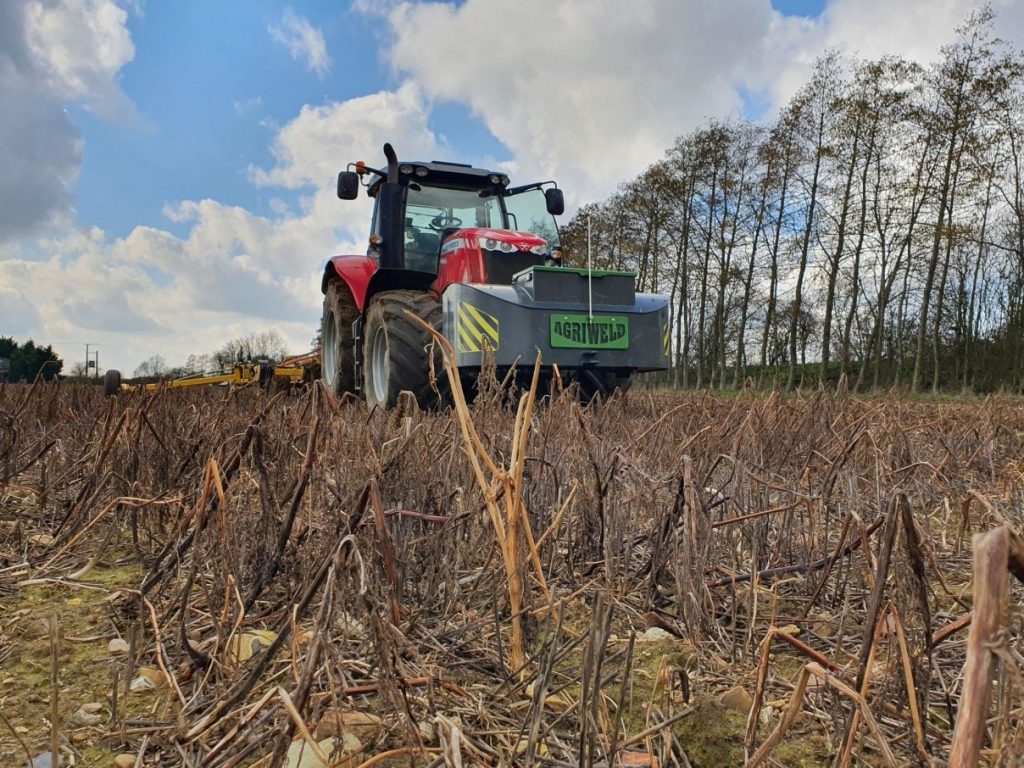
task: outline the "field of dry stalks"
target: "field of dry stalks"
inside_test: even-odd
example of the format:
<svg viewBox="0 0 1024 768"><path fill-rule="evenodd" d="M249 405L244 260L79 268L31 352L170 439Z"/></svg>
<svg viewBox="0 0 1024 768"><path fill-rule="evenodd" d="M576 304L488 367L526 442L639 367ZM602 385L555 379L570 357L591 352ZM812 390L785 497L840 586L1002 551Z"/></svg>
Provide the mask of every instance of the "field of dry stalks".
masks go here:
<svg viewBox="0 0 1024 768"><path fill-rule="evenodd" d="M1019 765L1024 751L1021 637L1020 543L1013 532L1024 520L1024 409L1020 400L909 401L833 394L719 396L637 391L603 404L505 399L489 388L468 408L428 415L409 408L374 414L316 388L274 395L254 389L178 390L105 399L91 387L41 386L0 388L0 765L22 766L57 747L65 765L206 766L649 766L970 764Z"/></svg>

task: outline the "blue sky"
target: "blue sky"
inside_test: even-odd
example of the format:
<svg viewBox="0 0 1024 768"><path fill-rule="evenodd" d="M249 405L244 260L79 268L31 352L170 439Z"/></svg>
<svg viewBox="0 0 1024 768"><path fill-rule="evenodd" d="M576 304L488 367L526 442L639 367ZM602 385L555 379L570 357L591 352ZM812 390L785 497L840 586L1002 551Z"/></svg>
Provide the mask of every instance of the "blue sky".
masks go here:
<svg viewBox="0 0 1024 768"><path fill-rule="evenodd" d="M74 111L87 148L81 174L74 188L79 216L120 237L137 225L167 226L161 210L166 202L208 197L266 214L269 196L254 188L245 175L248 166L270 164L269 144L275 128L293 118L303 104L345 99L387 87L389 78L374 52L375 26L371 18L333 3L300 2L289 5L321 30L337 62L322 79L280 47L272 47L267 27L280 21L283 4L266 2L241 3L186 0L182 2L149 2L142 15L130 15L127 25L136 47L136 57L122 69L120 85L139 113L116 121L105 120L80 107Z"/></svg>
<svg viewBox="0 0 1024 768"><path fill-rule="evenodd" d="M107 121L78 106L71 109L86 146L80 175L73 187L79 217L115 236L125 236L137 225L159 226L181 235L187 228L163 216L164 204L182 200L208 198L270 216L270 199L283 194L253 187L248 178L247 168L272 164L270 145L275 128L291 120L303 105L343 100L395 86L396 78L384 62L379 43L384 36L379 19L335 2L214 2L187 0L146 3L142 15L131 15L126 23L136 47L135 58L122 69L119 83L138 113ZM465 105L448 100L434 105L429 124L465 156L511 160L511 153ZM268 27L279 22L284 6L322 30L334 66L321 78L281 47L269 47ZM772 7L787 15L815 17L824 9L825 0L772 0ZM771 102L762 92L741 92L744 115L756 119L767 113Z"/></svg>
<svg viewBox="0 0 1024 768"><path fill-rule="evenodd" d="M175 364L250 331L276 330L294 352L305 351L320 316L319 274L330 254L365 250L368 203L343 204L332 195L333 175L350 160L378 160L382 141L393 141L401 156L453 159L501 169L517 180L556 178L565 191L569 209L605 197L662 155L676 137L711 119L738 116L767 121L805 81L814 58L830 47L867 57L896 52L927 62L972 7L975 0L879 2L875 0L470 0L426 2L399 0L210 2L205 0L0 0L0 101L5 107L0 144L0 334L55 342L60 353L75 360L84 341L100 345L102 362L129 371L155 353ZM995 0L999 33L1020 45L1024 37L1024 2Z"/></svg>
<svg viewBox="0 0 1024 768"><path fill-rule="evenodd" d="M812 18L818 16L824 9L826 4L824 0L772 0L772 6L781 13L792 16L799 16Z"/></svg>

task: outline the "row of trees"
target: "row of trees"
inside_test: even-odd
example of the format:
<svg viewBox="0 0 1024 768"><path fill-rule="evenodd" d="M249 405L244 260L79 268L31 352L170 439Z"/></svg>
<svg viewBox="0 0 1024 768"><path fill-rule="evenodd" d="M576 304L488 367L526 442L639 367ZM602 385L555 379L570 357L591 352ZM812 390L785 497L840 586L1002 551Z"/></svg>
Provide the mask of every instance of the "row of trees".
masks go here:
<svg viewBox="0 0 1024 768"><path fill-rule="evenodd" d="M7 360L6 370L0 370L0 380L4 377L11 382L33 382L39 374L46 380L54 380L63 368L63 361L59 358L50 345L44 347L37 345L31 339L21 345L12 337L0 337L0 359Z"/></svg>
<svg viewBox="0 0 1024 768"><path fill-rule="evenodd" d="M268 360L274 363L280 362L288 353L284 340L276 330L253 332L252 333L225 343L215 352L203 354L190 354L182 366L171 367L161 355L155 355L142 362L134 371L134 378L154 379L168 377L173 378L192 374L228 370L237 362L245 361Z"/></svg>
<svg viewBox="0 0 1024 768"><path fill-rule="evenodd" d="M142 362L134 371L134 377L154 379L230 369L234 363L241 361L269 360L274 363L280 362L287 354L285 342L278 331L254 332L226 343L214 353L189 356L183 366L171 367L161 355L155 355ZM46 380L55 380L63 369L64 363L50 345L43 347L30 340L23 344L10 337L0 337L0 357L6 364L0 363L0 378L11 382L32 381L39 375ZM99 374L79 361L73 364L68 375L71 379L92 380Z"/></svg>
<svg viewBox="0 0 1024 768"><path fill-rule="evenodd" d="M817 61L809 82L786 104L773 125L714 121L677 140L664 157L603 202L583 207L563 233L568 252L578 261L585 259L589 226L596 266L636 270L640 288L670 295L673 321L673 382L680 386L734 386L750 377L793 385L846 375L853 387L1023 389L1024 377L1024 66L1019 52L992 35L993 13L987 8L972 14L935 63L926 67L895 57L853 63L832 52Z"/></svg>

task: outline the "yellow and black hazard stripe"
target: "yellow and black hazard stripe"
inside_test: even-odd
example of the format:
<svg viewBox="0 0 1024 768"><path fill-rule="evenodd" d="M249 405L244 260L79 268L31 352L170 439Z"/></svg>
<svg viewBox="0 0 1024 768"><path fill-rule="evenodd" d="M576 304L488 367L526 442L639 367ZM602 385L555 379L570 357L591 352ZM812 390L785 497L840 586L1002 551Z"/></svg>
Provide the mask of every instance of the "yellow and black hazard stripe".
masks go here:
<svg viewBox="0 0 1024 768"><path fill-rule="evenodd" d="M499 322L497 318L465 302L460 302L457 308L457 351L465 353L479 353L486 347L494 351L498 350L499 342Z"/></svg>
<svg viewBox="0 0 1024 768"><path fill-rule="evenodd" d="M671 326L666 323L663 330L663 355L667 358L671 356Z"/></svg>

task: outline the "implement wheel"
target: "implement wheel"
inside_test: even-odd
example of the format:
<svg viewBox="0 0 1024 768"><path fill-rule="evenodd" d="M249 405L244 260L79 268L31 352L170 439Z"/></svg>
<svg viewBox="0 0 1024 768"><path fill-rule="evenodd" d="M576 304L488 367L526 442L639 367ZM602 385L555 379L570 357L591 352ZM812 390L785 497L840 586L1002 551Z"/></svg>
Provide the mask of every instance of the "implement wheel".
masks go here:
<svg viewBox="0 0 1024 768"><path fill-rule="evenodd" d="M583 370L577 374L575 380L578 386L578 396L581 402L590 403L597 399L608 400L617 392L626 392L631 386L631 377L627 374L601 373Z"/></svg>
<svg viewBox="0 0 1024 768"><path fill-rule="evenodd" d="M121 389L121 375L119 371L115 369L109 369L105 372L103 386L105 395L110 396L118 394Z"/></svg>
<svg viewBox="0 0 1024 768"><path fill-rule="evenodd" d="M379 294L373 298L366 316L363 331L363 391L368 407L390 408L395 406L401 391L410 391L421 408L430 409L439 406L439 398L430 381L430 352L434 354L434 367L439 387L448 383L441 362L441 352L434 348L431 333L406 314L407 310L436 329L441 329L442 311L439 301L430 293L410 290L395 290Z"/></svg>
<svg viewBox="0 0 1024 768"><path fill-rule="evenodd" d="M329 281L324 300L321 330L321 378L328 389L336 395L355 391L355 364L352 326L358 317L358 311L346 286L337 279Z"/></svg>

